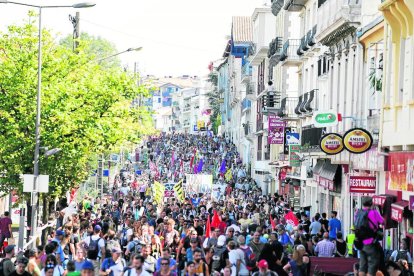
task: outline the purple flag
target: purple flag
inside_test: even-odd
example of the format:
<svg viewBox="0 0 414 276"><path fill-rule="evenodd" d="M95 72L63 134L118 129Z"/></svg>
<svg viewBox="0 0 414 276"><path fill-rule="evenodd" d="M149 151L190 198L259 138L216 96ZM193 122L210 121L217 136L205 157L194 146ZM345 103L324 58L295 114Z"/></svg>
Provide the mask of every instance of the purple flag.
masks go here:
<svg viewBox="0 0 414 276"><path fill-rule="evenodd" d="M200 159L199 163L197 167L197 173L202 172L203 166L204 162L203 164L203 159Z"/></svg>
<svg viewBox="0 0 414 276"><path fill-rule="evenodd" d="M220 173L225 173L226 171L226 161L227 160L223 159L220 167Z"/></svg>

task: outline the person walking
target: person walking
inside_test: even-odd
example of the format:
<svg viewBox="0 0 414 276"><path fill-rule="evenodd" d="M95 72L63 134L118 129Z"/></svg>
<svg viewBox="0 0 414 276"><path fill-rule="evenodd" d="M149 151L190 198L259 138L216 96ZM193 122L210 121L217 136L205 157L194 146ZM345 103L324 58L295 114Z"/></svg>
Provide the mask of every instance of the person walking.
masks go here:
<svg viewBox="0 0 414 276"><path fill-rule="evenodd" d="M341 231L342 227L341 225L341 221L337 218L337 213L336 211L332 211L331 214L331 218L329 221L328 229L329 233L329 239L332 241L336 239L337 233Z"/></svg>
<svg viewBox="0 0 414 276"><path fill-rule="evenodd" d="M374 276L379 269L381 264L382 249L377 238L378 232L384 223L384 220L381 215L376 209L372 209L373 203L371 198L366 198L363 203L363 208L356 213L354 225L358 247L356 248L360 250L360 259L359 263L360 265L359 276Z"/></svg>

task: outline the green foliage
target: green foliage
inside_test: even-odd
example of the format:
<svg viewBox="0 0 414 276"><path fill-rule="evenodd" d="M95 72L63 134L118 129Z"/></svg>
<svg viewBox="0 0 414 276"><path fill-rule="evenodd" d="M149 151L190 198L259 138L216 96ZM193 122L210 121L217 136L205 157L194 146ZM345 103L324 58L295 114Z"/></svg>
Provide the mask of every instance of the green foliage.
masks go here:
<svg viewBox="0 0 414 276"><path fill-rule="evenodd" d="M381 76L377 76L376 71L374 70L372 70L369 75L369 77L370 87L374 89L373 95L374 94L377 92L381 92L382 90L382 73Z"/></svg>
<svg viewBox="0 0 414 276"><path fill-rule="evenodd" d="M110 151L127 142L136 143L144 136L153 133L151 116L145 109L138 107L131 107L132 100L138 97L149 95L146 87L137 87L135 78L118 67L99 64L93 61L97 57L92 50L99 46L93 46L94 40L82 40L76 54L71 47L58 46L49 32L44 30L42 40L43 50L41 124L41 147L63 149L57 155L46 158L41 155L40 162L40 174L50 174L50 190L53 197L66 193L69 188L78 186L89 174L88 162L97 154ZM37 81L37 28L31 23L20 26L9 26L6 32L0 34L0 172L4 174L0 186L0 192L8 192L13 189L23 190L19 175L33 172L33 156L35 141L36 93Z"/></svg>
<svg viewBox="0 0 414 276"><path fill-rule="evenodd" d="M218 126L222 125L221 124L220 105L220 96L217 87L218 81L218 77L216 73L213 72L209 74L209 76L208 81L211 82L213 87L212 90L207 93L209 104L212 110L211 120L214 134L215 133L216 135L218 131Z"/></svg>

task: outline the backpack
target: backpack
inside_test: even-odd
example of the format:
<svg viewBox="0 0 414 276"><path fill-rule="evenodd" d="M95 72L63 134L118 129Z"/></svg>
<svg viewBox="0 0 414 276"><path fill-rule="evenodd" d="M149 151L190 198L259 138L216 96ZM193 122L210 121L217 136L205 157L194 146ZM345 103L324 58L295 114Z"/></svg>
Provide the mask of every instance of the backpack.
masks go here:
<svg viewBox="0 0 414 276"><path fill-rule="evenodd" d="M250 271L254 270L254 269L256 266L256 256L253 252L249 246L245 248L240 248L244 253L245 258L244 262L247 269Z"/></svg>
<svg viewBox="0 0 414 276"><path fill-rule="evenodd" d="M216 247L214 251L214 254L212 258L213 262L212 263L212 270L215 271L220 272L222 268L222 257L224 250L223 250L220 248ZM223 249L225 249L224 247Z"/></svg>
<svg viewBox="0 0 414 276"><path fill-rule="evenodd" d="M397 262L401 259L408 261L408 254L407 250L399 250L397 253L395 260Z"/></svg>
<svg viewBox="0 0 414 276"><path fill-rule="evenodd" d="M96 260L98 256L99 252L99 241L102 239L100 238L96 239L98 240L92 240L92 236L90 236L90 242L87 251L87 258L92 260Z"/></svg>
<svg viewBox="0 0 414 276"><path fill-rule="evenodd" d="M3 259L0 263L0 276L6 275L4 273L4 265L5 261L9 260L11 259Z"/></svg>
<svg viewBox="0 0 414 276"><path fill-rule="evenodd" d="M356 239L361 242L362 241L371 238L375 238L376 236L376 231L378 227L369 219L368 215L370 210L364 210L360 209L356 214L354 222L355 234ZM374 227L375 229L374 231L370 226L370 225Z"/></svg>
<svg viewBox="0 0 414 276"><path fill-rule="evenodd" d="M127 245L128 243L127 230L128 232L129 228L125 227L122 230L121 243L121 247L123 247Z"/></svg>

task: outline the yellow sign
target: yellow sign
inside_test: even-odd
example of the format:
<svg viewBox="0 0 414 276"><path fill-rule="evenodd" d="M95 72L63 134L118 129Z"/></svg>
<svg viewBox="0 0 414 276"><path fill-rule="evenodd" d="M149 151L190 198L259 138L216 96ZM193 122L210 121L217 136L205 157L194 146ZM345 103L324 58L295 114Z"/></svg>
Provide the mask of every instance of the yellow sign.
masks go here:
<svg viewBox="0 0 414 276"><path fill-rule="evenodd" d="M201 120L197 121L197 126L198 130L200 130L205 127L205 122Z"/></svg>
<svg viewBox="0 0 414 276"><path fill-rule="evenodd" d="M338 134L334 133L328 133L322 137L320 143L320 147L322 151L329 155L334 155L339 153L343 151L344 148L343 141L342 137Z"/></svg>
<svg viewBox="0 0 414 276"><path fill-rule="evenodd" d="M343 142L344 146L349 152L358 154L363 153L367 151L371 148L373 141L371 134L366 130L361 128L355 128L346 132L343 137Z"/></svg>

